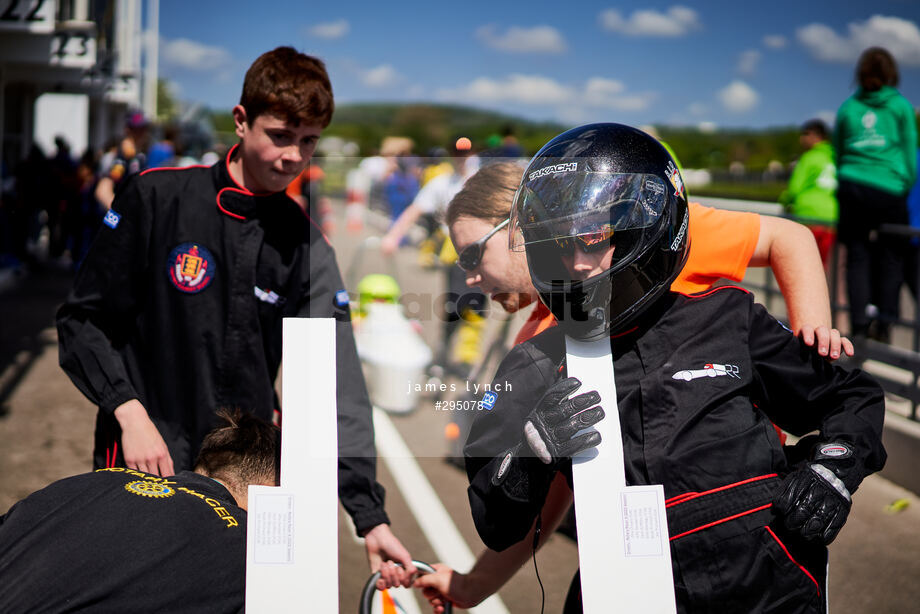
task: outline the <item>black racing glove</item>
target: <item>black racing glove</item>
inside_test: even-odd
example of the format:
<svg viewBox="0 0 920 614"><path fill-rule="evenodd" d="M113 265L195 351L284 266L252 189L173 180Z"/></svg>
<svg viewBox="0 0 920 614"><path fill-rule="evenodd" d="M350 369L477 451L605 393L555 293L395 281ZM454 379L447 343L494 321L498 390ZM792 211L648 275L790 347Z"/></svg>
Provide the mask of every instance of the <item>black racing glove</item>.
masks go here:
<svg viewBox="0 0 920 614"><path fill-rule="evenodd" d="M577 378L567 378L559 381L546 391L525 421L524 430L524 440L495 458L491 481L493 485L500 487L510 499L521 502L540 500L544 497L560 460L597 445L601 442L601 435L595 431L572 438L579 430L592 426L605 417L602 407L594 407L600 400L599 392L592 391L573 397L567 398L582 385Z"/></svg>
<svg viewBox="0 0 920 614"><path fill-rule="evenodd" d="M786 528L801 535L806 540L819 540L826 545L833 541L844 524L851 507L851 488L855 490L859 480L858 465L849 444L841 442L819 444L812 455L812 459L784 478L782 490L774 501L774 509L781 517Z"/></svg>
<svg viewBox="0 0 920 614"><path fill-rule="evenodd" d="M601 401L598 391L592 391L568 398L576 390L581 386L581 382L572 376L555 383L539 400L536 407L528 416L524 426L524 439L534 455L545 464L556 464L561 458L570 457L586 449L597 446L601 440L601 435L595 431L572 437L579 431L594 425L604 418L605 414L601 407L592 407Z"/></svg>

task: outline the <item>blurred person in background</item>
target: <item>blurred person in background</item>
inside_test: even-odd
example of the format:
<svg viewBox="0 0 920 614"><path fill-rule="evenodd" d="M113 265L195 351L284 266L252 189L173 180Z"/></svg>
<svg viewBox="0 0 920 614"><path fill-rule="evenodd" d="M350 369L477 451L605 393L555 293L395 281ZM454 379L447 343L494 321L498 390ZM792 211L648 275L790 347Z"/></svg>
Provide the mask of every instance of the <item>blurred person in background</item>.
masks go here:
<svg viewBox="0 0 920 614"><path fill-rule="evenodd" d="M903 264L909 241L904 236L878 232L881 224L908 225L906 197L917 178L917 128L913 106L898 92L899 74L896 62L888 50L873 46L862 53L855 71L857 90L838 110L833 138L837 159L839 216L838 235L847 250L847 282L851 331L854 341L868 336L884 343L890 340L890 325L898 319L900 286L903 278ZM875 321L867 307L872 303L878 308L878 317Z"/></svg>
<svg viewBox="0 0 920 614"><path fill-rule="evenodd" d="M13 253L19 260L33 265L37 263L36 256L44 223L41 213L50 207L57 207L55 183L53 177L53 168L39 145L33 143L26 158L16 166L15 177L15 218Z"/></svg>
<svg viewBox="0 0 920 614"><path fill-rule="evenodd" d="M420 188L418 160L407 154L396 156L395 167L384 180L383 189L391 220L395 222L407 207L412 203Z"/></svg>
<svg viewBox="0 0 920 614"><path fill-rule="evenodd" d="M0 160L0 284L2 284L4 277L8 278L17 272L21 270L21 263L13 254L13 242L15 217L14 200L12 189L15 185L15 180L7 175L8 166L5 160Z"/></svg>
<svg viewBox="0 0 920 614"><path fill-rule="evenodd" d="M446 149L442 147L435 147L430 150L423 166L421 178L421 185L423 186L439 175L453 172L453 167L448 158L449 155Z"/></svg>
<svg viewBox="0 0 920 614"><path fill-rule="evenodd" d="M419 191L421 174L418 157L413 154L414 141L408 137L394 136L384 137L381 147L381 154L387 162L385 174L380 178L380 187L383 203L392 225L412 202Z"/></svg>
<svg viewBox="0 0 920 614"><path fill-rule="evenodd" d="M439 354L435 360L435 364L446 371L456 372L461 377L466 375L478 357L482 331L485 325L484 313L487 308L487 301L480 291L467 289L464 272L454 264L457 260L457 253L448 239L442 247L439 258L442 264L446 265L447 283L447 293L440 318L444 321L444 330ZM453 143L450 161L453 171L438 175L425 184L412 202L396 220L381 240L381 249L384 255L393 255L410 228L425 214L436 216L439 225L443 225L445 213L452 198L460 191L467 179L479 169L480 160L473 152L472 142L466 137L459 137ZM451 345L456 333L456 344Z"/></svg>
<svg viewBox="0 0 920 614"><path fill-rule="evenodd" d="M320 164L321 156L315 153L306 168L289 184L285 191L289 197L293 199L309 217L319 225L327 237L331 236L336 231L336 224L330 198L323 194L323 184L325 177L325 173Z"/></svg>
<svg viewBox="0 0 920 614"><path fill-rule="evenodd" d="M224 158L228 147L221 143L216 143L202 155L201 161L202 165L211 166L217 163Z"/></svg>
<svg viewBox="0 0 920 614"><path fill-rule="evenodd" d="M74 218L72 224L69 242L74 270L78 269L84 259L104 217L106 211L95 197L95 190L97 182L97 163L95 154L91 150L87 150L81 157L76 170L76 175L79 194L77 204L73 212Z"/></svg>
<svg viewBox="0 0 920 614"><path fill-rule="evenodd" d="M502 135L501 156L508 158L519 158L524 156L524 149L517 138L513 125L507 124L502 131Z"/></svg>
<svg viewBox="0 0 920 614"><path fill-rule="evenodd" d="M178 127L174 124L170 123L163 127L163 136L151 146L147 158L147 167L152 168L172 166L172 162L176 155L176 143L179 137L179 132Z"/></svg>
<svg viewBox="0 0 920 614"><path fill-rule="evenodd" d="M813 232L824 267L828 267L830 256L836 237L835 224L837 220L837 203L836 198L837 180L833 149L828 139L829 134L826 124L818 119L811 119L801 127L799 140L804 152L796 164L786 189L780 195L779 202L784 205L785 210L795 216L808 219L800 220Z"/></svg>
<svg viewBox="0 0 920 614"><path fill-rule="evenodd" d="M77 176L77 161L73 158L70 144L61 134L54 138L56 151L49 161L52 170L53 198L45 207L47 213L46 224L49 231L49 257L56 260L61 259L69 245L70 238L79 219L78 211L79 205L79 186Z"/></svg>
<svg viewBox="0 0 920 614"><path fill-rule="evenodd" d="M515 134L514 126L508 123L503 125L499 134L491 135L487 143L488 149L480 155L484 158L521 158L524 154L523 146L519 142Z"/></svg>
<svg viewBox="0 0 920 614"><path fill-rule="evenodd" d="M434 214L422 214L416 222L426 230L426 238L419 243L418 250L418 259L419 265L425 268L435 268L437 264L437 256L447 237L446 232ZM424 187L431 180L439 175L453 172L453 167L448 158L448 151L442 147L435 147L430 149L422 165L420 180L420 187Z"/></svg>
<svg viewBox="0 0 920 614"><path fill-rule="evenodd" d="M147 158L146 151L149 134L149 121L141 111L134 111L129 113L125 121L125 135L115 148L107 152L100 164L100 175L95 194L97 199L105 209L110 209L115 196L116 189L126 178L141 172L147 168Z"/></svg>

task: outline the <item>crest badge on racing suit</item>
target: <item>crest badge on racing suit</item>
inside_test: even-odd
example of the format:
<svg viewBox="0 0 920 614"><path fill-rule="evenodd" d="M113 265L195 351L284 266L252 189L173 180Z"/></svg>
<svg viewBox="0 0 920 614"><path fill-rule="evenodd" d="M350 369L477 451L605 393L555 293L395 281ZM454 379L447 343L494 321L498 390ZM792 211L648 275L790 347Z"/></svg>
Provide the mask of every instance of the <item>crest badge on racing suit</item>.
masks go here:
<svg viewBox="0 0 920 614"><path fill-rule="evenodd" d="M170 253L167 264L169 278L177 289L183 292L192 294L200 292L206 288L212 281L215 273L215 262L210 252L202 246L194 243L184 243L175 247Z"/></svg>
<svg viewBox="0 0 920 614"><path fill-rule="evenodd" d="M164 498L174 495L176 491L168 485L162 484L156 482L139 480L131 482L125 485L125 490L133 494L150 498Z"/></svg>

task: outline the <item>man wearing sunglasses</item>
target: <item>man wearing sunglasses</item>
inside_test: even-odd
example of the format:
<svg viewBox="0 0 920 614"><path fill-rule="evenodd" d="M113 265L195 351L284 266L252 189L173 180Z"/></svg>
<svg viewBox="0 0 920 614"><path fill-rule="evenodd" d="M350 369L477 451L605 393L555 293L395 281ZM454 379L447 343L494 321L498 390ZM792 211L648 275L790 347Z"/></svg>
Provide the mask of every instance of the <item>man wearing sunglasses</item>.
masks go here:
<svg viewBox="0 0 920 614"><path fill-rule="evenodd" d="M491 230L485 235L464 248L458 255L458 265L464 272L472 272L479 266L485 246L489 239L509 224L507 219L500 222Z"/></svg>

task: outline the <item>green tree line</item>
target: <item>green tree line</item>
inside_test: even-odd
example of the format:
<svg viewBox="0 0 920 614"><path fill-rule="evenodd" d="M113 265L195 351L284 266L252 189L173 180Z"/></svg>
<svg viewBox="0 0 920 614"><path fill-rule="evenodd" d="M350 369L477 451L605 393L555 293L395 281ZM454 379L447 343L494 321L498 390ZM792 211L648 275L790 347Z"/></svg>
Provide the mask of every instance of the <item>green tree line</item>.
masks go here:
<svg viewBox="0 0 920 614"><path fill-rule="evenodd" d="M447 147L451 141L459 136L468 136L479 151L485 149L509 126L528 154L533 155L544 143L572 126L549 122L537 122L489 111L456 105L373 103L338 104L332 123L324 132L324 136L338 136L358 144L362 155L370 155L376 151L385 136L405 136L414 140L416 153L423 155L434 147ZM658 125L657 129L661 138L669 143L685 168L725 170L734 162L740 162L750 172L761 172L774 160L786 166L799 156L798 126L789 126L757 130L727 129L704 131L691 127L677 127ZM235 142L232 117L228 111L212 112L212 120L219 135L228 142Z"/></svg>

